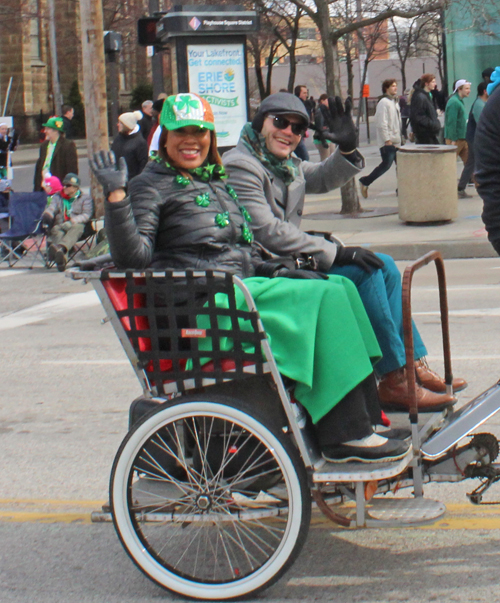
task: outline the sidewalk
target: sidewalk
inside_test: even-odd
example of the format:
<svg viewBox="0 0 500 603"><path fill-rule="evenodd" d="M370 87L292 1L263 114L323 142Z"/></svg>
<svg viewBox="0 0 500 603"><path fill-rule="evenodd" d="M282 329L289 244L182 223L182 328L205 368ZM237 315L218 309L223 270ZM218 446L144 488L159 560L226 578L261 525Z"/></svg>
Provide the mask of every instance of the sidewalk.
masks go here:
<svg viewBox="0 0 500 603"><path fill-rule="evenodd" d="M474 187L466 187L472 199L458 199L458 217L454 222L419 226L407 225L398 218L398 199L396 193L397 183L396 170L394 166L370 186L368 199L359 198L363 209L368 211L355 218L341 216L339 212L341 207L340 189L324 195L307 195L302 226L303 230L331 231L347 245L364 245L375 251L386 253L398 260L413 260L434 249L439 250L445 259L458 258L498 257L488 240L481 218L482 202ZM366 166L362 174L368 174L381 161L378 147L374 145L369 146L361 144L360 149L365 158ZM318 161L318 151L311 150L311 161ZM457 182L463 166L461 160L457 165Z"/></svg>
<svg viewBox="0 0 500 603"><path fill-rule="evenodd" d="M458 200L458 217L455 221L444 224L432 224L424 226L413 226L403 223L398 216L398 199L396 194L397 182L396 170L394 166L370 186L368 199L360 199L365 210L369 210L355 218L340 216L341 200L339 189L323 195L307 195L302 226L304 230L331 231L348 245L364 245L376 251L391 254L396 260L413 260L434 249L440 250L444 258L498 257L488 241L481 218L482 201L473 187L468 186L467 191L473 198ZM39 153L39 145L25 145L13 154L14 166L36 161ZM365 158L366 165L363 175L368 173L381 161L377 145L362 143L360 149ZM76 140L78 155L81 159L87 156L86 140ZM319 161L319 154L309 139L308 148L312 161ZM462 169L462 161L457 163L457 181Z"/></svg>

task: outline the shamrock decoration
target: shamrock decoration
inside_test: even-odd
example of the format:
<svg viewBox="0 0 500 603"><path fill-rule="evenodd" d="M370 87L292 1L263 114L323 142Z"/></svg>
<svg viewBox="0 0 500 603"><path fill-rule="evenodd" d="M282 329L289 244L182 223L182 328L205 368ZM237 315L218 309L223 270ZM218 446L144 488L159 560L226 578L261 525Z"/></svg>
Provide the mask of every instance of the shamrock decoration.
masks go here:
<svg viewBox="0 0 500 603"><path fill-rule="evenodd" d="M176 176L175 181L178 184L184 187L185 187L190 183L190 179L180 174Z"/></svg>
<svg viewBox="0 0 500 603"><path fill-rule="evenodd" d="M207 207L209 206L211 201L210 198L209 193L206 192L195 197L195 203L199 206L203 207Z"/></svg>
<svg viewBox="0 0 500 603"><path fill-rule="evenodd" d="M247 209L243 206L239 206L239 209L243 217L246 222L251 223L252 221L252 219Z"/></svg>
<svg viewBox="0 0 500 603"><path fill-rule="evenodd" d="M236 201L238 198L238 196L233 187L229 185L226 185L226 189L229 195Z"/></svg>
<svg viewBox="0 0 500 603"><path fill-rule="evenodd" d="M247 223L245 222L240 226L242 233L242 237L245 242L249 244L252 243L254 237Z"/></svg>
<svg viewBox="0 0 500 603"><path fill-rule="evenodd" d="M195 109L199 109L199 101L194 98L190 95L179 95L179 101L175 102L175 106L178 112L183 112L188 115L191 111L191 108Z"/></svg>
<svg viewBox="0 0 500 603"><path fill-rule="evenodd" d="M227 210L226 212L220 213L215 216L215 221L216 225L222 228L229 226L230 221L229 218L229 213Z"/></svg>

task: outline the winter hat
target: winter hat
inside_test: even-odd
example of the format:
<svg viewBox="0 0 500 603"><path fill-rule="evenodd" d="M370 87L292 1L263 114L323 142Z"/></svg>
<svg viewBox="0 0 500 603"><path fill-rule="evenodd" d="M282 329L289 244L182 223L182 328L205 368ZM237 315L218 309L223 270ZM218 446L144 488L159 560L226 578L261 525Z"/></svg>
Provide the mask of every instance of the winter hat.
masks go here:
<svg viewBox="0 0 500 603"><path fill-rule="evenodd" d="M278 92L267 97L261 104L252 122L252 128L258 132L262 130L263 123L265 118L268 114L278 115L282 114L295 115L299 117L304 121L304 125L309 125L309 116L303 102L299 98L292 94L287 92Z"/></svg>
<svg viewBox="0 0 500 603"><path fill-rule="evenodd" d="M136 111L132 112L127 112L120 115L118 119L122 124L130 130L135 130L133 129L137 126L137 122L142 119L143 115L140 111Z"/></svg>
<svg viewBox="0 0 500 603"><path fill-rule="evenodd" d="M469 84L469 85L472 83L464 79L460 79L456 81L453 93L457 92L457 91L461 86Z"/></svg>
<svg viewBox="0 0 500 603"><path fill-rule="evenodd" d="M64 177L63 182L64 185L69 185L74 186L79 188L80 186L80 178L74 173L69 173Z"/></svg>
<svg viewBox="0 0 500 603"><path fill-rule="evenodd" d="M42 124L43 127L47 127L56 130L60 132L64 132L63 122L62 117L50 117L45 124Z"/></svg>
<svg viewBox="0 0 500 603"><path fill-rule="evenodd" d="M173 130L188 126L197 126L205 128L212 131L215 129L214 122L214 116L210 104L204 98L192 93L178 93L180 94L170 96L165 99L159 121L160 125L168 130Z"/></svg>
<svg viewBox="0 0 500 603"><path fill-rule="evenodd" d="M52 195L60 192L63 188L61 183L58 177L54 176L47 176L43 182L43 186L49 189L48 194Z"/></svg>

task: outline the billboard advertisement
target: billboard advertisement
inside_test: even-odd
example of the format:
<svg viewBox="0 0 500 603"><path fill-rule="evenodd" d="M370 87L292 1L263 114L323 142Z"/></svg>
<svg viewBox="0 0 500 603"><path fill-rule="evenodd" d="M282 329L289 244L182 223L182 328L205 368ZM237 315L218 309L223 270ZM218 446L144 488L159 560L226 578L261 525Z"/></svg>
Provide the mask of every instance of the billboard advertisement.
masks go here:
<svg viewBox="0 0 500 603"><path fill-rule="evenodd" d="M220 42L216 44L187 44L187 55L189 91L198 94L206 99L211 105L213 110L218 141L218 146L234 146L238 141L240 132L247 120L247 106L244 44L224 44Z"/></svg>

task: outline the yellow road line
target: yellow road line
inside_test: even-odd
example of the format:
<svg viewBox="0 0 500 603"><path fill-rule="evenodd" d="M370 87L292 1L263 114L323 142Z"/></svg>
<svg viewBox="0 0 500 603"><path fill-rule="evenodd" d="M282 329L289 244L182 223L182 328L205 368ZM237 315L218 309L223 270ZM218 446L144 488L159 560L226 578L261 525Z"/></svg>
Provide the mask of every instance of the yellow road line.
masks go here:
<svg viewBox="0 0 500 603"><path fill-rule="evenodd" d="M54 513L32 512L22 512L0 511L0 522L23 523L66 523L91 524L91 513Z"/></svg>
<svg viewBox="0 0 500 603"><path fill-rule="evenodd" d="M105 501L79 500L27 499L0 499L0 522L33 523L70 523L87 524L91 523L91 511L100 511ZM493 530L500 529L500 505L448 504L445 516L434 524L419 527L418 529L433 530L458 530L462 529L471 530ZM336 526L320 514L319 511L314 511L310 526L314 529L345 529ZM340 513L352 512L353 505L335 508ZM37 507L34 511L25 510L26 508ZM65 511L69 506L72 511Z"/></svg>
<svg viewBox="0 0 500 603"><path fill-rule="evenodd" d="M0 506L5 505L29 505L36 506L34 505L55 506L66 506L99 508L107 502L103 500L65 500L43 499L0 499Z"/></svg>

